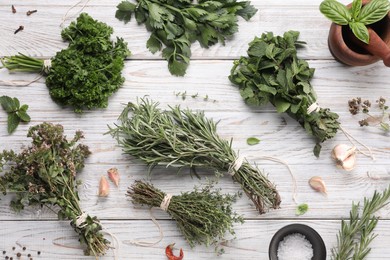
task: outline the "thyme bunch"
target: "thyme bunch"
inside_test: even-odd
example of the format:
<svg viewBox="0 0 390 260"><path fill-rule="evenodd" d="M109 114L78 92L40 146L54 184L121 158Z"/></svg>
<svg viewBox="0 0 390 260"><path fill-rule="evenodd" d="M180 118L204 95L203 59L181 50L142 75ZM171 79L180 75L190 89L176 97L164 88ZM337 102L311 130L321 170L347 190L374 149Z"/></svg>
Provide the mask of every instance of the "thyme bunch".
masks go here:
<svg viewBox="0 0 390 260"><path fill-rule="evenodd" d="M232 203L236 201L237 195L224 195L220 193L220 189L216 189L212 190L212 183L201 188L197 187L191 192L185 192L180 195L172 196L166 211L176 222L177 225L191 247L193 247L197 244L204 244L207 246L214 245L216 250L223 254L223 250L218 248L218 243L225 241L224 237L226 233L235 234L233 227L233 223L243 223L244 219L232 210ZM146 205L152 207L160 207L167 194L156 188L151 184L140 181L135 181L133 185L128 189L127 196L129 196L134 204Z"/></svg>
<svg viewBox="0 0 390 260"><path fill-rule="evenodd" d="M373 216L377 211L387 205L390 197L390 186L381 193L375 191L372 198L364 198L362 213L360 215L360 203L352 203L349 220L342 220L341 228L337 236L337 246L332 249L332 260L345 260L350 259L363 260L368 255L371 250L368 246L376 236L373 232L378 222L378 217Z"/></svg>
<svg viewBox="0 0 390 260"><path fill-rule="evenodd" d="M138 104L130 103L125 107L119 118L121 124L114 128L110 127L109 133L116 138L125 153L140 159L147 163L151 169L158 165L175 167L179 168L188 167L195 172L196 167L214 169L217 175L221 172L230 172L234 181L239 183L242 189L255 205L259 213L263 214L270 208L278 209L281 201L280 197L275 187L261 171L244 160L239 168L236 163L240 157L232 148L232 143L220 138L217 133L217 124L210 119L206 118L203 112L194 112L188 109L183 110L178 106L172 107L168 110L160 110L157 103L143 98Z"/></svg>
<svg viewBox="0 0 390 260"><path fill-rule="evenodd" d="M317 97L315 91L310 82L311 78L313 77L314 71L305 60L298 58L296 46L305 43L298 40L299 32L293 31L288 31L282 36L274 36L272 32L262 34L260 38L256 36L253 41L249 43L248 56L243 56L238 60L234 61L229 78L231 82L235 84L239 87L241 95L245 102L251 105L263 105L270 103L275 106L278 113L286 113L297 121L306 131L310 135L314 136L317 142L313 151L315 156L319 156L321 148L321 143L335 136L339 128L338 115L327 108L322 108L316 105ZM315 106L312 111L308 108Z"/></svg>
<svg viewBox="0 0 390 260"><path fill-rule="evenodd" d="M77 172L84 168L84 160L89 156L90 152L87 146L78 143L83 137L83 133L78 130L72 140L68 141L64 135L64 131L62 125L55 125L48 123L43 123L30 128L27 136L32 138L32 145L24 149L18 154L12 150L0 152L0 172L4 173L0 178L0 191L4 193L15 193L16 198L12 201L10 205L13 210L18 211L23 210L25 206L30 205L46 206L50 208L57 206L52 210L58 210L58 218L70 220L70 224L78 235L80 243L86 245L85 254L97 256L103 255L109 247L109 241L104 238L101 232L102 227L98 219L85 214L80 207L79 198L77 190L78 183L76 179Z"/></svg>

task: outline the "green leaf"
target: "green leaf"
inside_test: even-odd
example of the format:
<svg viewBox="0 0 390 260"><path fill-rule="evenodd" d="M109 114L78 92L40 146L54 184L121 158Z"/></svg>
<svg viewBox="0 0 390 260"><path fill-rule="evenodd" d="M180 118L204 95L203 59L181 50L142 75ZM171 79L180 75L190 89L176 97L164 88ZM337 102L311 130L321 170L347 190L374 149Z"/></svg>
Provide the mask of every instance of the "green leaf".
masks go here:
<svg viewBox="0 0 390 260"><path fill-rule="evenodd" d="M381 122L380 124L381 128L385 131L390 131L390 125L387 123Z"/></svg>
<svg viewBox="0 0 390 260"><path fill-rule="evenodd" d="M148 40L146 44L146 45L150 52L154 54L155 53L160 50L161 50L162 45L160 41L158 40L154 34L152 34Z"/></svg>
<svg viewBox="0 0 390 260"><path fill-rule="evenodd" d="M247 144L250 145L255 145L259 143L261 141L257 138L255 137L251 137L247 139Z"/></svg>
<svg viewBox="0 0 390 260"><path fill-rule="evenodd" d="M358 16L360 13L362 6L362 0L354 0L352 3L351 9L350 10L352 17L352 18L356 20Z"/></svg>
<svg viewBox="0 0 390 260"><path fill-rule="evenodd" d="M20 119L16 113L10 113L8 116L8 125L7 129L9 134L13 133L19 124L20 123Z"/></svg>
<svg viewBox="0 0 390 260"><path fill-rule="evenodd" d="M390 10L390 2L387 0L371 0L367 5L363 6L360 13L357 18L357 22L358 21L366 25L368 25L379 21L387 15L387 14Z"/></svg>
<svg viewBox="0 0 390 260"><path fill-rule="evenodd" d="M123 21L126 23L128 23L131 19L132 14L135 10L136 6L128 1L124 1L117 5L117 9L118 9L116 12L115 17L121 21Z"/></svg>
<svg viewBox="0 0 390 260"><path fill-rule="evenodd" d="M20 107L16 106L14 99L8 96L1 96L0 98L0 102L3 109L8 113L10 113L15 111Z"/></svg>
<svg viewBox="0 0 390 260"><path fill-rule="evenodd" d="M322 146L318 143L317 142L314 148L313 147L313 151L314 155L318 158L319 157Z"/></svg>
<svg viewBox="0 0 390 260"><path fill-rule="evenodd" d="M291 103L288 102L281 99L277 99L276 101L275 99L275 105L278 113L283 113L283 112L287 111L291 104Z"/></svg>
<svg viewBox="0 0 390 260"><path fill-rule="evenodd" d="M188 68L188 63L183 62L175 60L170 60L168 63L168 68L171 74L177 76L184 76L186 72L187 66Z"/></svg>
<svg viewBox="0 0 390 260"><path fill-rule="evenodd" d="M352 22L354 23L350 23L349 25L354 35L360 40L367 44L369 43L369 33L367 28L363 23L359 22Z"/></svg>
<svg viewBox="0 0 390 260"><path fill-rule="evenodd" d="M256 14L258 10L253 6L249 4L251 2L247 1L249 2L246 2L246 6L242 9L237 11L236 14L240 16L246 20L247 21L251 18Z"/></svg>
<svg viewBox="0 0 390 260"><path fill-rule="evenodd" d="M308 211L309 207L307 203L303 203L303 204L298 205L296 209L296 215L299 216L304 214Z"/></svg>
<svg viewBox="0 0 390 260"><path fill-rule="evenodd" d="M17 113L17 115L20 119L21 121L26 122L30 122L31 118L30 117L25 111L19 110Z"/></svg>
<svg viewBox="0 0 390 260"><path fill-rule="evenodd" d="M19 111L23 111L26 112L29 107L27 104L22 105L19 109Z"/></svg>
<svg viewBox="0 0 390 260"><path fill-rule="evenodd" d="M346 25L350 22L352 17L350 12L346 6L334 0L324 0L320 5L320 10L322 14L335 23L341 25Z"/></svg>

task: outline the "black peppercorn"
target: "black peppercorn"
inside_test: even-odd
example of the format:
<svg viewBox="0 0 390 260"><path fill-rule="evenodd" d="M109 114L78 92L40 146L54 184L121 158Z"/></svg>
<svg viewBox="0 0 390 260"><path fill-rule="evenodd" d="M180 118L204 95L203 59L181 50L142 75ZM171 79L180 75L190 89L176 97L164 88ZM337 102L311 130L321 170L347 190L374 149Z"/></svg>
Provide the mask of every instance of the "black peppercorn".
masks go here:
<svg viewBox="0 0 390 260"><path fill-rule="evenodd" d="M17 257L21 257L21 253L19 251L17 254Z"/></svg>
<svg viewBox="0 0 390 260"><path fill-rule="evenodd" d="M41 251L38 251L37 254L40 255L41 253Z"/></svg>
<svg viewBox="0 0 390 260"><path fill-rule="evenodd" d="M3 254L6 254L6 251L4 249Z"/></svg>
<svg viewBox="0 0 390 260"><path fill-rule="evenodd" d="M24 252L26 249L26 247L25 247L22 248Z"/></svg>
<svg viewBox="0 0 390 260"><path fill-rule="evenodd" d="M12 250L15 250L15 247L12 247Z"/></svg>
<svg viewBox="0 0 390 260"><path fill-rule="evenodd" d="M31 257L31 254L28 254L27 257Z"/></svg>

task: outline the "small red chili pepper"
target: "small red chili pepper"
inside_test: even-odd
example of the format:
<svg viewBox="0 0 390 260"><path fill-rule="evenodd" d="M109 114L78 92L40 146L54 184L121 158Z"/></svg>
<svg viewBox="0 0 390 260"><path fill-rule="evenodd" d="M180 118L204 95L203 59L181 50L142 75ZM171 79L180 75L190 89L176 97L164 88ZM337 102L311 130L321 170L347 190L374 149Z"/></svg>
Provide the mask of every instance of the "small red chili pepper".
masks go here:
<svg viewBox="0 0 390 260"><path fill-rule="evenodd" d="M172 251L175 244L174 243L169 245L166 248L165 252L168 259L169 260L182 260L184 256L183 250L181 248L180 250L180 254L179 256L175 256Z"/></svg>

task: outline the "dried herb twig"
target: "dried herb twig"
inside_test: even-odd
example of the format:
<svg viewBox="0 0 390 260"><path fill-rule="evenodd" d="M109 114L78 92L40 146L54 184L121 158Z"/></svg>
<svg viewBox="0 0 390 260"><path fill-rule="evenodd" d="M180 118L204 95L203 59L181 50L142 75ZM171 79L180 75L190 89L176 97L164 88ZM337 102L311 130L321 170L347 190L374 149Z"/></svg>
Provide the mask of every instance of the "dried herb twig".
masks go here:
<svg viewBox="0 0 390 260"><path fill-rule="evenodd" d="M230 172L234 181L239 183L246 194L253 202L260 214L264 213L270 208L278 208L281 202L280 197L274 185L260 171L238 156L232 148L231 142L221 139L216 132L216 123L205 117L203 112L193 112L189 110L182 110L177 106L164 111L158 108L158 103L144 99L138 104L129 103L123 111L119 118L122 124L110 129L111 135L117 138L119 144L125 153L140 159L147 163L151 169L158 165L178 167L189 167L194 170L198 167L208 168L220 172Z"/></svg>
<svg viewBox="0 0 390 260"><path fill-rule="evenodd" d="M182 193L181 195L171 196L166 212L175 220L178 227L192 248L197 244L214 245L218 251L218 243L224 241L224 237L227 232L234 236L233 223L243 223L243 218L232 211L232 203L235 202L237 195L224 195L220 194L220 190L212 190L212 185L210 184L200 189L196 187L194 191ZM129 189L127 194L131 199L134 204L146 205L152 207L160 207L167 194L156 188L151 184L140 181L136 181ZM219 253L223 253L223 250L219 250Z"/></svg>
<svg viewBox="0 0 390 260"><path fill-rule="evenodd" d="M375 191L372 199L364 198L363 209L361 213L359 213L360 203L354 204L353 202L349 220L342 220L341 229L337 236L337 246L332 249L332 260L341 260L352 259L363 260L368 255L371 250L368 246L376 236L373 231L378 222L378 218L374 216L377 211L387 205L390 198L390 186L381 193Z"/></svg>
<svg viewBox="0 0 390 260"><path fill-rule="evenodd" d="M83 136L81 132L77 132L72 140L69 142L63 134L63 127L60 125L53 125L48 123L44 123L39 125L31 127L27 136L32 138L32 145L24 149L18 155L13 150L0 152L0 172L5 172L0 178L0 191L5 194L8 192L15 192L16 199L11 202L11 207L17 211L24 209L25 205L54 206L59 206L58 217L61 219L69 219L71 225L79 236L80 243L86 245L85 254L97 256L103 255L109 247L109 241L104 238L101 232L102 227L99 221L96 217L92 217L83 212L80 206L76 178L77 172L84 167L84 160L89 156L90 152L87 146L77 143Z"/></svg>

